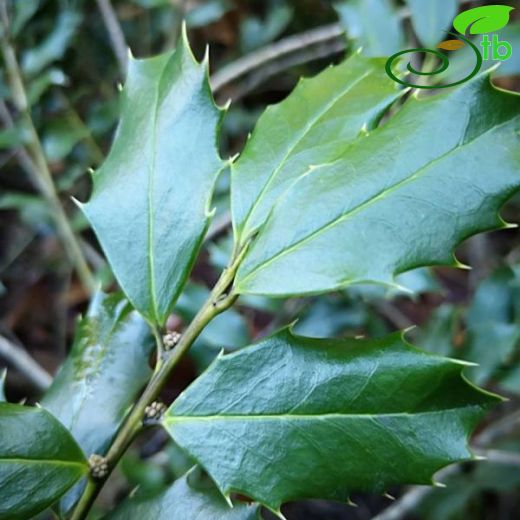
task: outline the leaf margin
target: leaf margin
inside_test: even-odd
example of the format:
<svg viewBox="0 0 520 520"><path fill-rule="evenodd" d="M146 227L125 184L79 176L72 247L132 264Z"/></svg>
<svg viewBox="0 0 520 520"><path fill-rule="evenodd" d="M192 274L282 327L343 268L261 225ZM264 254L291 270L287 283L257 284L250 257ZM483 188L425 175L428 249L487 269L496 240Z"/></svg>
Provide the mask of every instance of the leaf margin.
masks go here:
<svg viewBox="0 0 520 520"><path fill-rule="evenodd" d="M175 423L175 415L169 413L181 397L207 372L225 358L239 357L241 353L253 347L260 346L263 342L283 333L288 333L292 338L310 341L336 343L340 345L345 341L353 341L366 342L375 340L363 338L315 338L303 336L293 333L293 328L298 319L290 324L280 328L268 337L261 338L249 345L228 353L221 351L205 371L180 394L173 402L161 420L161 425L167 432L176 444L209 475L217 488L225 499L230 503L232 493L237 493L248 497L260 504L282 520L287 520L281 511L281 507L288 502L300 499L300 496L293 496L283 501L276 507L250 492L235 488L221 486L201 459L179 443L167 427L168 423ZM470 444L470 440L484 414L493 406L501 402L508 401L504 397L480 387L468 378L464 371L465 368L473 367L476 363L457 358L443 356L423 349L409 342L406 336L415 326L403 330L397 331L377 339L386 339L395 338L401 341L405 349L422 354L430 358L449 363L454 367L459 367L458 375L463 383L479 395L488 399L481 407L478 417L474 418L470 427L466 430L464 438L464 445L467 457L441 464L431 475L429 485L442 488L446 486L442 483L434 478L438 472L449 466L466 462L483 460L481 456L473 453ZM355 505L349 497L344 503L350 505ZM352 489L352 494L357 490ZM383 348L391 348L389 345Z"/></svg>

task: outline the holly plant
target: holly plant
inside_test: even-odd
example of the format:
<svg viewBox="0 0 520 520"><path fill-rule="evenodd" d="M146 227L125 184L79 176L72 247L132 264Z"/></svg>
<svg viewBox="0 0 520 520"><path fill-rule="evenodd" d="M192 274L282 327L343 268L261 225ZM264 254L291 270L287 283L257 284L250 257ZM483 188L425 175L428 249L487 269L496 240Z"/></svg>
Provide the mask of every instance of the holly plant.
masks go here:
<svg viewBox="0 0 520 520"><path fill-rule="evenodd" d="M184 33L175 50L149 59L129 59L127 78L121 93L121 117L109 156L94 174L91 199L78 203L96 234L122 293L98 293L78 325L72 352L38 407L0 403L0 519L26 519L52 506L60 518L85 519L105 483L134 438L148 425L160 426L193 461L194 467L173 485L152 498L136 495L122 501L107 518L136 519L196 518L236 520L259 518L267 509L282 519L281 506L291 500L317 498L348 502L355 491L381 494L398 484L435 485L434 474L446 465L474 458L467 441L481 419L502 398L473 386L461 373L468 363L425 352L408 343L405 331L377 338L317 339L298 335L289 324L254 344L217 357L168 407L159 400L160 392L199 335L240 298L262 295L273 298L322 294L366 283L397 287L396 276L423 265L463 267L452 251L465 239L480 232L509 227L499 216L500 207L520 188L520 96L493 87L487 72L440 94L423 96L402 88L385 74L385 60L356 54L310 79L303 79L283 102L266 108L239 157L224 159L219 156L219 131L227 109L214 104L208 79L208 60L196 62ZM230 170L233 242L227 266L189 325L181 332L167 331L167 321L183 292L215 212L212 196L218 177ZM211 477L201 484L201 473Z"/></svg>

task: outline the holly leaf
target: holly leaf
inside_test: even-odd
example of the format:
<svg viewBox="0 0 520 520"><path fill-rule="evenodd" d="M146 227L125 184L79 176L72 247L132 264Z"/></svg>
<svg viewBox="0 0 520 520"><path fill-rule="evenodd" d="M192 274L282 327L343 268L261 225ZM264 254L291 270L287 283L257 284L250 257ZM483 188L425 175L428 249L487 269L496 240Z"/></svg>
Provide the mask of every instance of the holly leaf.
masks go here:
<svg viewBox="0 0 520 520"><path fill-rule="evenodd" d="M520 188L520 96L495 89L489 82L487 73L443 95L424 97L411 96L402 109L383 125L355 141L337 161L309 168L278 201L268 219L249 249L238 271L235 283L235 292L276 296L310 294L334 290L358 283L375 283L395 286L394 276L417 267L436 264L460 266L452 251L463 240L479 232L508 226L498 215L498 209Z"/></svg>
<svg viewBox="0 0 520 520"><path fill-rule="evenodd" d="M457 12L459 0L443 0L439 1L423 0L405 0L411 12L411 20L414 30L422 44L429 46L434 46L443 38L445 34L451 27L452 21ZM461 43L458 39L454 41ZM439 47L445 49L447 47Z"/></svg>
<svg viewBox="0 0 520 520"><path fill-rule="evenodd" d="M88 465L81 450L67 430L48 412L42 409L5 403L0 403L0 519L20 520L32 517L52 504L77 481L88 472Z"/></svg>
<svg viewBox="0 0 520 520"><path fill-rule="evenodd" d="M464 363L426 353L407 344L399 333L376 340L321 340L295 336L287 329L255 345L217 359L210 368L179 396L166 413L163 424L175 441L208 472L225 497L234 491L250 497L277 512L284 501L309 498L319 498L346 501L353 491L383 492L390 486L400 484L431 484L434 472L451 463L472 458L467 446L468 437L485 410L499 399L470 385L461 375Z"/></svg>
<svg viewBox="0 0 520 520"><path fill-rule="evenodd" d="M166 520L192 518L227 520L254 520L259 518L259 505L233 504L232 508L220 494L213 484L207 481L196 480L192 470L187 474L175 481L173 485L164 491L150 498L133 497L121 503L112 513L107 516L105 520L141 520L145 518L152 518L156 520Z"/></svg>
<svg viewBox="0 0 520 520"><path fill-rule="evenodd" d="M347 37L362 47L363 54L370 56L386 56L391 55L400 50L404 42L404 33L399 14L392 0L349 0L335 3L334 7L338 14L340 23L344 26Z"/></svg>
<svg viewBox="0 0 520 520"><path fill-rule="evenodd" d="M128 409L133 403L152 373L149 363L154 344L147 324L120 293L110 295L99 293L94 297L87 314L78 324L71 352L43 399L42 404L69 429L86 453L103 453L110 443Z"/></svg>
<svg viewBox="0 0 520 520"><path fill-rule="evenodd" d="M210 220L210 201L215 180L225 164L218 155L217 144L218 130L223 112L213 102L207 76L207 61L199 65L191 53L184 30L176 50L151 59L129 60L128 78L122 94L122 116L110 154L102 166L93 176L94 187L90 201L82 207L97 235L119 283L133 305L153 324L163 325L190 272Z"/></svg>
<svg viewBox="0 0 520 520"><path fill-rule="evenodd" d="M234 228L239 237L245 239L262 225L277 198L300 176L308 169L309 164L316 164L336 159L364 129L373 127L387 107L400 95L395 83L384 73L384 60L364 58L360 55L354 55L339 66L330 68L311 79L302 79L286 100L279 104L269 107L260 118L251 137L238 161L232 167L232 207Z"/></svg>
<svg viewBox="0 0 520 520"><path fill-rule="evenodd" d="M70 431L87 455L105 453L127 412L152 374L148 361L154 344L147 324L122 295L98 293L94 298L87 314L78 324L74 343L70 354L43 399L42 404ZM66 511L78 497L81 485L64 498L63 506Z"/></svg>

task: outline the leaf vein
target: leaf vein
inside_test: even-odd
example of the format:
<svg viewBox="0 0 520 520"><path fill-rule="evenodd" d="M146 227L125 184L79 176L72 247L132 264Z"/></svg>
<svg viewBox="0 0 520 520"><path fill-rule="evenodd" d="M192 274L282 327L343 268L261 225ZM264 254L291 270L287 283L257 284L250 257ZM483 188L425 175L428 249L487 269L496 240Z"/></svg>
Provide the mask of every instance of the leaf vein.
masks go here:
<svg viewBox="0 0 520 520"><path fill-rule="evenodd" d="M342 222L346 221L353 216L375 203L385 198L401 187L417 180L433 165L445 159L454 153L486 136L487 134L511 123L516 118L513 117L496 126L492 127L473 139L462 144L456 146L445 153L422 166L410 176L382 190L372 197L318 228L285 249L282 250L255 266L241 281L241 285L254 274L279 258L285 256L322 233ZM330 165L343 160L342 158L335 161L320 166ZM308 171L306 175L317 170L315 169Z"/></svg>

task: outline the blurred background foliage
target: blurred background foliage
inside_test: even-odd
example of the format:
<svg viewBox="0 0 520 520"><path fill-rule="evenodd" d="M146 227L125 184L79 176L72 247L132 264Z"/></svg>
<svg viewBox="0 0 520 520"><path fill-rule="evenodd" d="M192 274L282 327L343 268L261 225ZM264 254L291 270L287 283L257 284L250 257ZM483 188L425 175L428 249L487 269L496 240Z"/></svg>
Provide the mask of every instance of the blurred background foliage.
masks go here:
<svg viewBox="0 0 520 520"><path fill-rule="evenodd" d="M201 57L209 43L213 90L219 102L233 101L222 130L221 146L224 157L238 153L264 106L283 100L301 76L310 76L361 46L367 55L389 54L417 43L430 46L443 39L457 10L487 2L359 0L331 2L320 0L16 0L2 3L3 47L8 41L17 55L28 103L25 113L17 101L5 51L0 72L0 364L9 370L0 379L0 400L5 390L8 400L37 402L69 351L77 317L86 309L91 294L76 275L60 240L53 209L38 183L38 165L34 158L35 139L39 142L60 203L67 214L82 252L97 280L106 290L116 287L91 230L70 199L87 200L90 188L89 169L99 167L109 148L118 117L118 86L123 82L128 48L139 58L174 48L184 19L197 57ZM463 244L456 255L473 270L420 269L401 276L400 283L410 291L390 292L377 286L355 287L326 296L283 301L257 297L241 297L236 308L220 316L206 329L162 395L168 403L207 366L220 350L235 350L297 318L296 332L314 337L378 336L397 329L409 329L406 338L429 351L479 364L466 369L468 379L508 398L474 435L473 444L488 460L449 468L441 478L448 488L394 489L395 497L408 497L393 503L388 497L354 496L358 508L319 501L289 504L283 508L288 520L395 518L440 519L510 519L520 516L520 363L520 235L517 229L477 236ZM136 485L145 493L157 493L192 465L164 433L152 429L130 449L100 499L99 516ZM215 200L217 214L201 257L167 327L178 331L193 317L230 253L228 174L219 179ZM520 90L520 22L514 19L502 32L515 49L513 56L493 76L500 87ZM520 201L517 197L508 204L503 214L507 221L520 222ZM464 75L464 50L453 58L453 74Z"/></svg>

